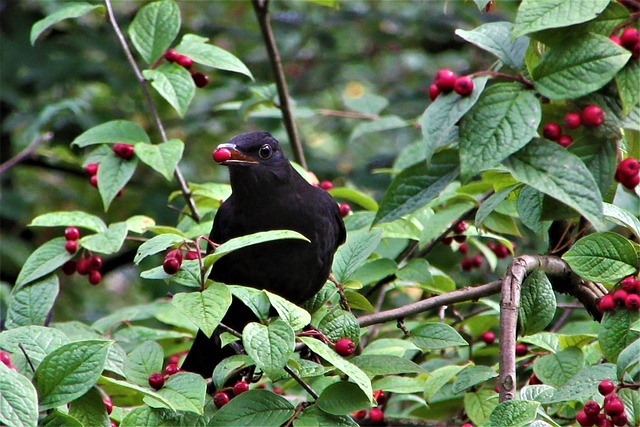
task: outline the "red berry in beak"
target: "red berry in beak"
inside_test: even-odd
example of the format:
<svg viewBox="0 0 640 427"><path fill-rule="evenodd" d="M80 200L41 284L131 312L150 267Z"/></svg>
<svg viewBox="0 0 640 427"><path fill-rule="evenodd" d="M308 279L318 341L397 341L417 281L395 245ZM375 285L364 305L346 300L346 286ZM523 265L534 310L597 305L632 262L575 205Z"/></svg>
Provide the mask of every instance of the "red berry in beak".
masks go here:
<svg viewBox="0 0 640 427"><path fill-rule="evenodd" d="M225 148L217 148L213 153L213 158L217 163L221 163L226 161L230 159L231 157L231 151Z"/></svg>

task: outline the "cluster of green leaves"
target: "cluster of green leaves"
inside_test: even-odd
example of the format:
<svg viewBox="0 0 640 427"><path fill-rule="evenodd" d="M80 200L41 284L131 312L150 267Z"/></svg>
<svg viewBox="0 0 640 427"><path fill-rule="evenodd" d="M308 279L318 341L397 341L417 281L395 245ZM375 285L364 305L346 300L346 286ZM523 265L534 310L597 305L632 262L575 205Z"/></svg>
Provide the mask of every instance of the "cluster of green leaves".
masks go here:
<svg viewBox="0 0 640 427"><path fill-rule="evenodd" d="M522 306L519 312L521 339L535 349L535 360L518 371L524 378L533 372L545 385L524 385L516 400L499 403L492 381L497 375L498 346L479 342L480 334L497 326L499 306L492 298L456 305L464 314L481 306L481 311L458 320L429 313L405 321L411 336L403 338L390 326L376 336L358 325L357 317L342 308L337 290L331 282L301 308L266 291L206 281L208 271L220 257L243 246L280 238L302 238L291 231L281 230L233 239L200 260L185 261L177 275L169 276L157 265L140 273L142 278L162 280L179 290L170 301L125 307L88 325L80 322L46 322L60 290L56 270L73 256L66 252L61 236L44 243L27 258L12 291L0 343L0 348L9 352L18 373L0 364L0 421L8 425L109 425L102 398L108 395L116 407L110 417L124 426L169 424L180 425L281 425L296 414L295 425L356 425L349 413L372 406L373 389L394 394L385 411L387 418L443 419L459 416L461 408L475 425L556 425L575 416L583 401L597 396L597 383L604 378L636 383L640 374L638 312L621 310L605 314L601 330L584 320L558 334L544 331L556 315L556 295L543 270L532 273L522 285ZM456 289L456 271L438 266L437 255L404 261L400 255L409 247L426 248L455 220L477 208L473 224L464 234L470 247L483 255L494 272L499 261L486 244L495 239L514 249L506 237L531 232L544 239L552 221L587 219L596 232L581 239L562 257L578 275L612 289L621 278L638 272L638 245L621 233L640 237L639 198L612 182L617 156L640 157L640 108L637 89L638 60L606 38L613 29L631 19L627 8L607 0L524 0L514 22L493 22L456 34L498 58L492 70L514 75L510 83L478 75L472 95L441 94L421 115L422 139L407 147L392 165L393 180L379 203L353 188L335 187L329 193L363 208L345 219L349 237L334 258L333 272L355 314L376 311L366 293L382 280L394 276L384 307L400 306L426 295L445 294ZM212 381L219 388L238 370L255 365L270 385L278 384L299 402L312 399L285 370L292 370L320 395L315 404L297 414L293 403L268 389L245 392L218 411L207 396L204 379L183 371L169 377L164 387L156 391L147 384L150 373L161 372L165 358L188 348L187 340L198 328L210 335L225 314L233 295L249 306L261 321L247 325L240 338L224 333L224 343L240 340L247 354L231 357L215 369ZM149 216L138 215L107 225L101 218L81 211L51 212L32 219L31 227L82 227L81 250L110 255L120 252L127 237L145 238L132 262L141 266L167 250L186 246L199 249L197 237L208 233L215 210L231 190L227 184L191 184L190 189L204 220L197 224L185 214L175 226L159 225ZM84 156L84 164L98 163L98 188L106 211L142 161L169 181L185 150L179 138L155 143L146 131L132 120L111 120L88 129L73 140L73 147L99 146ZM187 69L158 61L180 32L181 20L179 4L166 0L149 3L137 12L127 34L148 69L142 74L182 118L189 107L196 89ZM592 102L603 107L606 119L601 129L578 129L568 150L539 137L540 126ZM383 113L389 102L370 94L347 101L350 110L380 117L354 127L350 141L409 126L411 121ZM194 34L185 34L175 49L201 65L252 76L247 67L234 56ZM101 6L72 2L32 26L31 42L61 20L104 11ZM345 336L363 344L359 355L346 359L318 340L298 335L310 323L333 341ZM274 100L272 87L252 87L256 99L234 106L242 113ZM640 421L640 398L628 388L619 391L632 424ZM126 161L113 153L109 145L117 141L135 145L135 158ZM293 350L302 343L324 362L318 365ZM487 1L475 1L482 11ZM279 316L268 318L271 307ZM481 204L482 195L493 194Z"/></svg>

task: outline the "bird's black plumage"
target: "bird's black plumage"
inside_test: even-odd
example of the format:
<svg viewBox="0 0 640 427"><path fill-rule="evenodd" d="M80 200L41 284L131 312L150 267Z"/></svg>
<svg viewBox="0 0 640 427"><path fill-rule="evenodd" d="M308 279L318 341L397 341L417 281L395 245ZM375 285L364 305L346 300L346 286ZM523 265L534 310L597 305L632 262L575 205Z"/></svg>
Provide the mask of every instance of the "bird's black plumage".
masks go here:
<svg viewBox="0 0 640 427"><path fill-rule="evenodd" d="M220 244L233 238L262 231L284 229L296 231L307 237L310 241L291 239L262 243L238 250L223 257L214 264L210 277L216 281L268 290L298 304L303 303L318 292L329 276L334 254L345 239L345 228L335 200L324 190L310 184L296 172L284 155L277 141L268 132L251 132L236 136L227 143L219 146L218 150L228 150L228 159L223 155L220 163L229 167L232 195L221 205L215 217L210 239ZM210 378L216 365L224 358L234 353L227 347L221 349L216 334L209 339L200 330L181 368ZM240 332L248 322L256 320L253 314L242 302L234 299L222 323Z"/></svg>

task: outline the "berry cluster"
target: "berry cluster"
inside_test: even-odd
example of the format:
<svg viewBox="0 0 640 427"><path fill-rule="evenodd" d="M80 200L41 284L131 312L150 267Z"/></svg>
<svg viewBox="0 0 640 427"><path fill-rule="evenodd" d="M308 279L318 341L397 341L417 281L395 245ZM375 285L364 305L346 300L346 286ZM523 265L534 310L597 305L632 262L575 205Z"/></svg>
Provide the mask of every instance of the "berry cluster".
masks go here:
<svg viewBox="0 0 640 427"><path fill-rule="evenodd" d="M249 390L249 384L245 381L238 381L232 388L224 389L226 390L216 392L213 396L214 405L218 408L225 406L232 398ZM274 387L274 393L276 390Z"/></svg>
<svg viewBox="0 0 640 427"><path fill-rule="evenodd" d="M473 92L474 84L470 76L458 76L452 71L448 69L439 69L436 73L433 83L429 87L429 96L432 101L438 97L440 93L447 93L453 91L462 96L467 96Z"/></svg>
<svg viewBox="0 0 640 427"><path fill-rule="evenodd" d="M460 264L463 271L470 271L474 269L475 268L479 268L481 267L483 262L483 258L480 254L476 254L476 255L470 257L466 257L461 260Z"/></svg>
<svg viewBox="0 0 640 427"><path fill-rule="evenodd" d="M88 163L84 168L84 170L90 178L90 183L92 186L97 188L98 184L98 180L97 175L99 165L96 163ZM123 189L120 189L115 197L120 197L123 193ZM131 152L133 155L133 146L129 146L131 147ZM115 146L119 144L120 143L114 144L114 153L115 151ZM119 148L118 151L123 150ZM121 144L123 145L127 145L129 144ZM116 152L118 155L122 156Z"/></svg>
<svg viewBox="0 0 640 427"><path fill-rule="evenodd" d="M69 227L65 229L64 235L66 240L64 247L66 251L70 254L74 254L77 250L78 246L78 242L77 241L80 237L80 233L78 227Z"/></svg>
<svg viewBox="0 0 640 427"><path fill-rule="evenodd" d="M629 50L632 54L632 58L636 59L640 58L640 33L637 29L633 28L626 28L619 37L615 32L609 38L615 43Z"/></svg>
<svg viewBox="0 0 640 427"><path fill-rule="evenodd" d="M454 225L451 230L456 235L452 236L446 236L442 238L442 243L446 245L450 245L454 240L459 243L462 243L466 241L466 236L462 234L468 229L468 224L464 220L460 220ZM464 248L462 252L464 253Z"/></svg>
<svg viewBox="0 0 640 427"><path fill-rule="evenodd" d="M629 310L634 311L638 311L640 308L640 279L629 276L621 280L619 284L619 288L612 293L610 292L598 300L598 308L601 312L612 311L619 307L624 307Z"/></svg>
<svg viewBox="0 0 640 427"><path fill-rule="evenodd" d="M384 420L384 412L378 407L374 407L369 410L368 413L370 424L376 425L381 424ZM383 405L386 401L386 396L382 390L374 390L373 395L374 399L379 406ZM353 413L352 415L355 419L364 420L367 416L367 410L361 410Z"/></svg>
<svg viewBox="0 0 640 427"><path fill-rule="evenodd" d="M18 371L17 367L12 364L11 361L10 354L4 351L0 351L0 361L6 366L10 369L15 371L18 372Z"/></svg>
<svg viewBox="0 0 640 427"><path fill-rule="evenodd" d="M604 400L602 408L595 400L588 400L584 405L583 409L577 413L576 420L580 426L587 427L596 425L599 426L623 426L627 425L628 421L623 403L615 393L615 386L613 382L609 380L604 380L599 383L598 388L599 393L604 396Z"/></svg>
<svg viewBox="0 0 640 427"><path fill-rule="evenodd" d="M179 248L170 251L167 253L163 262L163 269L167 274L172 275L176 274L179 270L182 264L183 258L182 250ZM193 249L188 249L185 254L184 257L187 260L193 260L198 259L199 255L198 251Z"/></svg>
<svg viewBox="0 0 640 427"><path fill-rule="evenodd" d="M340 355L345 357L349 356L354 353L355 349L355 345L354 345L353 341L348 338L341 338L336 341L335 346L335 351Z"/></svg>
<svg viewBox="0 0 640 427"><path fill-rule="evenodd" d="M78 274L88 276L88 280L90 284L95 285L99 284L102 279L102 275L99 270L100 270L103 264L101 256L89 254L90 255L81 257L77 262L73 259L66 262L60 267L63 273L70 276L77 272ZM65 229L64 235L66 240L65 245L65 250L71 254L75 254L78 248L78 243L77 241L80 237L80 232L78 228L72 226Z"/></svg>
<svg viewBox="0 0 640 427"><path fill-rule="evenodd" d="M495 254L498 259L503 259L508 257L510 253L508 247L502 243L500 242L488 242L487 247Z"/></svg>
<svg viewBox="0 0 640 427"><path fill-rule="evenodd" d="M202 88L208 85L209 81L209 77L204 73L192 70L193 64L193 60L188 56L179 54L178 52L172 49L170 49L165 52L163 56L168 62L177 64L189 71L196 87Z"/></svg>
<svg viewBox="0 0 640 427"><path fill-rule="evenodd" d="M601 108L596 105L591 104L584 107L580 113L572 112L567 113L563 120L563 125L566 130L573 130L579 128L582 124L586 127L592 128L600 126L604 121L604 113ZM544 124L542 133L545 139L556 142L563 147L567 147L573 143L573 138L569 135L562 132L562 126L554 121Z"/></svg>
<svg viewBox="0 0 640 427"><path fill-rule="evenodd" d="M631 158L626 158L619 163L616 169L615 175L614 177L616 181L620 183L626 188L633 191L640 182L640 163L638 160Z"/></svg>
<svg viewBox="0 0 640 427"><path fill-rule="evenodd" d="M173 355L168 359L168 363L164 370L164 374L159 372L155 372L149 375L148 382L151 387L156 390L161 389L164 385L166 378L180 371L180 369L178 365L179 361L179 355Z"/></svg>

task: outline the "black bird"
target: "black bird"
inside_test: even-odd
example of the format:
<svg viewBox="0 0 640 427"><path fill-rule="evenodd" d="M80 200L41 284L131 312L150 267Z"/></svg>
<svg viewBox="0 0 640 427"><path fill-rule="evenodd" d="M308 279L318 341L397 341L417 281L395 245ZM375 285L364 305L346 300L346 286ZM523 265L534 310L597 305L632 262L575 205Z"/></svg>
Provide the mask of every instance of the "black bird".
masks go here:
<svg viewBox="0 0 640 427"><path fill-rule="evenodd" d="M309 184L289 163L276 140L268 132L250 132L235 136L227 143L219 145L214 153L214 159L229 168L232 194L220 207L215 216L210 239L219 245L233 238L262 231L285 229L299 232L311 241L288 239L262 243L238 250L223 257L214 264L210 277L216 281L268 290L296 304L303 303L317 293L328 279L335 251L345 240L346 231L336 201L324 190ZM209 338L200 330L196 338L182 366L183 370L199 373L206 378L210 378L216 365L224 358L235 353L228 345L221 349L217 331ZM256 319L250 309L234 298L231 306L221 322L240 332L246 324Z"/></svg>

